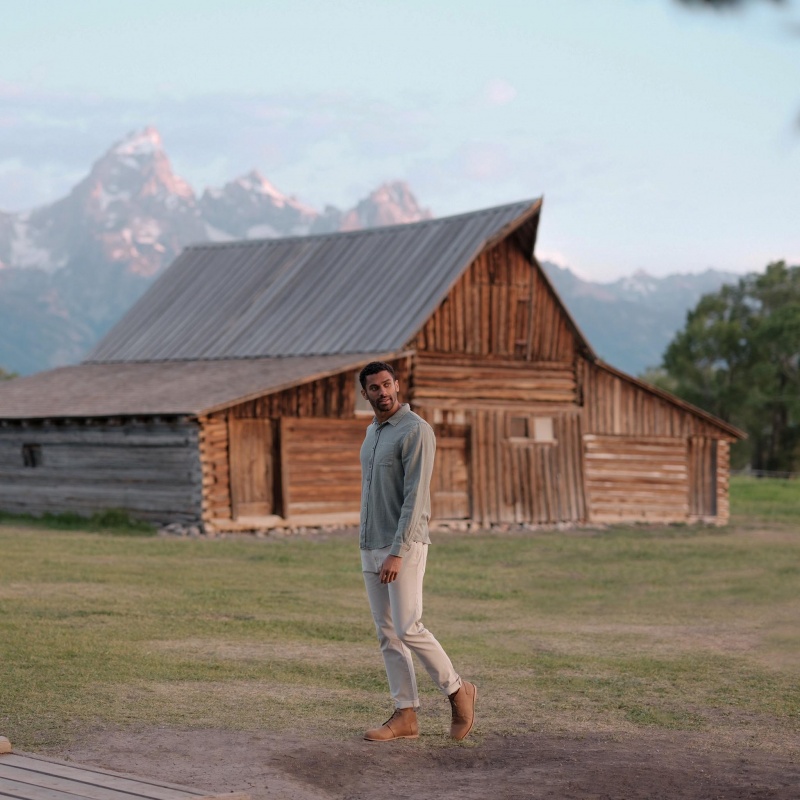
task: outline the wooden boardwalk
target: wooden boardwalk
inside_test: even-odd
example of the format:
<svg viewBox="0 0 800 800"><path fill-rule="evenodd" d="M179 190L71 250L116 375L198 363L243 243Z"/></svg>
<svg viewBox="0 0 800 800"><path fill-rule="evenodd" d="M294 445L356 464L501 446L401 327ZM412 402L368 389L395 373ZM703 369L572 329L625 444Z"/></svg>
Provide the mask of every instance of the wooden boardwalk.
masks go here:
<svg viewBox="0 0 800 800"><path fill-rule="evenodd" d="M216 794L146 778L137 778L91 767L85 767L25 753L11 752L0 755L0 799L25 800L121 800L251 800L247 793L232 793Z"/></svg>

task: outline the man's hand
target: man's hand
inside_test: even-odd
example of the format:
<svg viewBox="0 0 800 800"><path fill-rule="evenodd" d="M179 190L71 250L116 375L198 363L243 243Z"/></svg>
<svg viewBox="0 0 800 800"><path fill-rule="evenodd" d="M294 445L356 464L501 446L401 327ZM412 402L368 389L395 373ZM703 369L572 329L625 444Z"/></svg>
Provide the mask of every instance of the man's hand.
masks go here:
<svg viewBox="0 0 800 800"><path fill-rule="evenodd" d="M388 555L382 563L380 574L380 582L383 584L387 584L393 582L397 577L402 566L402 558L398 556Z"/></svg>

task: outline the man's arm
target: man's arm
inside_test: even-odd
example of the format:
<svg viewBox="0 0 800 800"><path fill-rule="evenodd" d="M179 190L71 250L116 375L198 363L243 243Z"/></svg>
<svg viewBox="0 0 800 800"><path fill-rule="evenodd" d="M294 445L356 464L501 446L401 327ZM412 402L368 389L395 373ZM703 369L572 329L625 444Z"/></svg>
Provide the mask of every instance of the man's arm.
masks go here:
<svg viewBox="0 0 800 800"><path fill-rule="evenodd" d="M401 556L408 548L411 536L418 527L424 514L429 513L430 493L430 485L433 468L436 444L432 429L426 424L417 424L404 439L401 452L404 471L403 502L397 528L390 553L394 556Z"/></svg>

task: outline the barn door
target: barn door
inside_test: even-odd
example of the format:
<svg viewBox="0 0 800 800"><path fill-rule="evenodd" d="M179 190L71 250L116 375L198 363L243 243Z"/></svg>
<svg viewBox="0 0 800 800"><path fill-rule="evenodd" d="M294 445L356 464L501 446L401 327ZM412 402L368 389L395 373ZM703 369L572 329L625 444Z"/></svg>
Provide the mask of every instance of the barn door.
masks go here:
<svg viewBox="0 0 800 800"><path fill-rule="evenodd" d="M690 483L689 506L690 515L700 518L712 518L717 516L717 440L700 437L691 437L689 451L689 477Z"/></svg>
<svg viewBox="0 0 800 800"><path fill-rule="evenodd" d="M230 418L229 423L229 449L232 514L233 518L267 516L274 513L274 471L272 422L267 419L240 419Z"/></svg>
<svg viewBox="0 0 800 800"><path fill-rule="evenodd" d="M438 424L434 426L437 445L431 487L432 518L436 520L456 520L469 519L471 515L469 491L469 426L453 424Z"/></svg>

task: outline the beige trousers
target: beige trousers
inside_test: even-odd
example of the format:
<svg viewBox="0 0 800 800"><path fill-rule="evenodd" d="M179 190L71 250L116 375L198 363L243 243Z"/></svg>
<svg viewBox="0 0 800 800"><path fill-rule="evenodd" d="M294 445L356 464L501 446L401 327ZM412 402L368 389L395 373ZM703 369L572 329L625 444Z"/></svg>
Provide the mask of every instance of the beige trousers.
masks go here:
<svg viewBox="0 0 800 800"><path fill-rule="evenodd" d="M368 597L385 666L391 695L397 708L419 708L419 699L411 652L416 655L434 682L445 695L450 695L461 687L461 681L445 651L433 635L422 623L422 589L428 549L428 544L413 543L402 559L402 566L395 581L381 585L379 575L382 563L390 551L390 547L372 550L361 550L362 569Z"/></svg>

